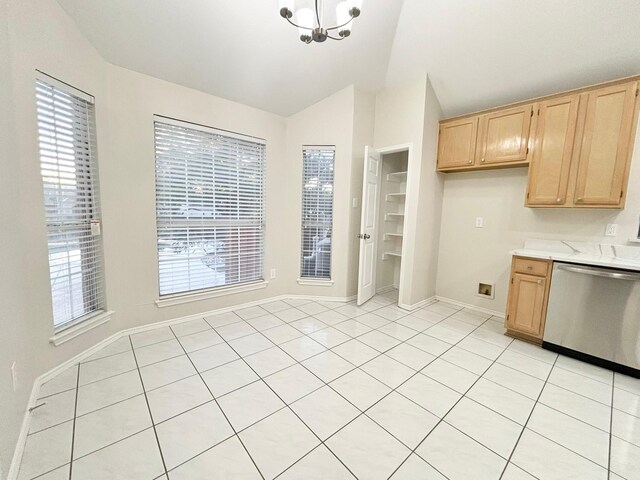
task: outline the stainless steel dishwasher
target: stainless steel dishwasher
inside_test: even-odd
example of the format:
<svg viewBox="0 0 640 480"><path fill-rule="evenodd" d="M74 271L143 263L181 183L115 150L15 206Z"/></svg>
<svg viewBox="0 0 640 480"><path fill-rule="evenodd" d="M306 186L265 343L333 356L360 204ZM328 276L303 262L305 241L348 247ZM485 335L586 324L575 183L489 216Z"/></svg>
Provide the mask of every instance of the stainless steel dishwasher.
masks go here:
<svg viewBox="0 0 640 480"><path fill-rule="evenodd" d="M542 346L549 349L635 376L640 376L640 272L584 265L555 262L553 268L546 322Z"/></svg>

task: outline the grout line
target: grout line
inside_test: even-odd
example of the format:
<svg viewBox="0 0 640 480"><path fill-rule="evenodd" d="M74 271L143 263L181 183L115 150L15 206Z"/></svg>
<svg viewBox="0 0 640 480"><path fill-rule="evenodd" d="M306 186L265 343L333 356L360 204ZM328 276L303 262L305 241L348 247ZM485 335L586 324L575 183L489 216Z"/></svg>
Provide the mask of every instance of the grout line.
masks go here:
<svg viewBox="0 0 640 480"><path fill-rule="evenodd" d="M290 405L281 398L279 394L263 379L267 377L262 377L245 359L244 357L240 357L245 363L259 378L273 393L284 405L284 407L277 410L255 422L251 425L247 427L242 430L243 431L273 415L279 412L285 408L289 409L312 434L317 438L319 442L331 451L331 452L336 458L349 472L353 474L346 464L343 463L342 460L325 445L323 440L319 437L315 431L308 426L306 422L292 409ZM295 365L295 364L299 364L322 382L324 386L328 386L326 382L310 371L303 365L281 348L277 345L275 346L281 350L284 354L291 358L295 362L284 369L289 368ZM286 468L288 469L297 463L301 459L299 459ZM232 350L237 353L233 347L227 343ZM314 392L310 392L306 395L312 394ZM272 375L278 372L273 372L273 373L269 375ZM320 387L314 391L318 390L323 387ZM282 474L282 471L278 476ZM283 368L279 371L284 370ZM319 353L324 353L323 351Z"/></svg>
<svg viewBox="0 0 640 480"><path fill-rule="evenodd" d="M238 439L241 444L258 472L263 480L266 480L262 473L259 469L255 461L248 450L241 438L239 437L238 433L235 428L231 423L227 415L221 407L218 401L211 391L208 385L204 379L203 379L201 374L191 359L182 345L181 346L187 357L198 374L201 381L207 389L212 397L212 401L214 401L227 422L234 433L234 434ZM169 327L171 331L175 337L175 333L171 327ZM168 472L165 470L165 472L168 477ZM205 452L201 452L200 455ZM226 344L226 339L225 342ZM185 412L180 412L183 413Z"/></svg>
<svg viewBox="0 0 640 480"><path fill-rule="evenodd" d="M611 458L613 435L613 417L615 388L615 384L616 374L614 373L612 378L611 395L611 403L610 418L609 427L608 460L607 468L608 472L608 478L612 477L611 476Z"/></svg>
<svg viewBox="0 0 640 480"><path fill-rule="evenodd" d="M74 414L72 429L71 450L69 466L69 480L71 480L72 476L73 468L74 453L75 443L75 435L76 419L78 403L79 389L80 369L80 365L78 365L77 372L77 380L75 393L76 393L75 397Z"/></svg>
<svg viewBox="0 0 640 480"><path fill-rule="evenodd" d="M78 363L70 367L71 369L74 366L77 368L76 388L74 389L73 388L54 393L45 397L42 397L42 399L45 399L58 394L69 392L75 389L76 395L76 404L75 406L76 410L74 413L74 418L66 421L59 424L48 427L42 430L40 430L43 431L49 428L60 425L67 422L73 421L74 425L73 430L73 435L75 435L75 424L76 418L81 418L82 417L117 404L127 401L140 395L145 395L145 398L149 412L151 417L152 425L151 427L148 427L140 431L126 437L120 439L96 450L87 454L82 457L78 458L83 458L96 452L108 447L142 432L147 430L149 428L153 428L160 451L161 456L164 466L164 459L157 434L155 427L155 423L153 422L153 418L148 401L147 394L147 390L144 389L144 383L141 375L140 368L138 365L137 358L135 354L135 347L133 346L133 342L131 338L131 336L129 336L129 342L131 346L131 348L122 352L120 352L93 360L89 362L78 362ZM117 376L132 372L135 370L137 371L142 385L143 391L142 393L138 394L108 405L104 406L100 408L84 414L79 417L77 417L76 412L77 414L77 401L79 393L79 388L81 387L79 384L80 368L81 364L85 363L89 363L93 361L101 360L112 356L119 355L126 353L128 353L130 350L134 358L134 360L136 364L136 368L107 377L104 378L99 380L82 385L82 387L97 383L101 381L106 380L117 377ZM187 378L189 378L196 375L199 375L204 384L208 387L202 378L199 371L195 367L192 362L191 362L193 366L197 373L193 375L188 376L165 385L158 387L152 390L148 390L151 391L156 390L170 384L176 383ZM185 354L190 361L191 361L191 360L188 353L186 353L186 351L182 345L179 341L179 337L176 336L174 331L173 330L171 325L167 326L171 331L174 336L174 338L178 340L178 342L185 353ZM152 364L145 365L145 367L153 365L169 360L176 358L179 358L181 355L180 356L172 357L152 363ZM173 339L168 339L170 340L161 340L161 341L139 347L137 348L144 348L150 346L157 345L157 344L166 342L171 340ZM212 370L219 367L240 359L243 359L243 356L238 358L230 361L212 368L212 369L207 370L207 371ZM159 423L163 423L182 414L182 413L186 413L186 411L185 412L181 412L181 413L167 419L166 419ZM275 372L274 372L269 375L273 375L293 365L291 365ZM308 358L315 356L330 350L331 349L327 349L323 351L309 357ZM187 411L189 411L199 407L210 402L204 402L204 403L193 408L188 410ZM203 320L209 325L211 329L215 331L215 328L213 327L209 324L208 323L204 317L203 316ZM52 471L59 468L66 466L67 464L66 464L55 467ZM73 459L72 457L72 461L68 463L69 466L70 464L70 473L72 467ZM285 322L283 319L284 324L289 324L293 322L298 321L294 320L290 322ZM208 330L203 330L199 332L194 332L191 334L201 333L206 331ZM161 475L168 475L168 473L165 465L165 473ZM225 325L221 325L220 327L228 325L235 323L240 323L238 322L234 322ZM252 335L256 333L260 333L262 332L258 331L248 335ZM224 338L222 343L228 343ZM259 379L264 381L263 378L258 375ZM297 320L302 320L304 318L309 318L307 317L303 317L299 319ZM300 332L305 336L309 336L303 332ZM289 354L282 349L281 349L284 353L288 355ZM212 393L210 392L213 398L213 400L216 400ZM293 360L297 363L301 363L295 359ZM45 472L45 473L41 475L45 475L51 472ZM191 354L199 350L194 350L193 352L190 352ZM373 309L376 310L385 307L380 307L376 309ZM348 318L343 321L347 321L351 319ZM323 379L319 379L320 381L324 383ZM73 439L72 437L72 450L73 448ZM390 322L389 320L385 325L389 324ZM210 346L202 348L210 348ZM246 320L241 320L247 323ZM239 387L237 390L244 387ZM370 314L373 310L371 312L366 312ZM271 327L274 328L279 327L277 326L275 327ZM213 346L217 345L219 344L214 344ZM274 345L278 347L280 346L278 345ZM314 392L312 392L307 393L310 394ZM187 322L181 322L184 323L189 323ZM321 386L317 389L322 388ZM281 408L277 411L282 410ZM258 423L257 421L253 424ZM296 308L292 306L291 308ZM228 393L226 394L230 393L232 392L226 392ZM239 439L241 443L243 442ZM236 313L234 312L229 312L232 313ZM203 371L203 373L206 372L206 371ZM254 382L249 382L252 383L256 383ZM36 433L40 433L38 432L33 432ZM339 306L343 306L345 305L341 305ZM330 309L331 311L334 309ZM339 322L337 323L341 323L343 322ZM239 337L237 338L241 338L243 337ZM284 342L282 343L286 343L288 342ZM268 348L272 348L274 347L270 347ZM338 308L340 307L335 307ZM283 325L278 325L281 326ZM267 330L269 329L264 329ZM140 332L143 333L145 332ZM187 336L189 335L184 335ZM297 337L300 338L302 337ZM347 342L342 342L345 343ZM260 352L255 352L258 353ZM314 390L315 391L318 389ZM226 419L226 414L225 417ZM248 428L250 427L245 427ZM205 452L200 452L203 453Z"/></svg>
<svg viewBox="0 0 640 480"><path fill-rule="evenodd" d="M46 472L39 474L35 477L31 477L31 480L35 480L44 478L44 477L53 472L61 468L72 465L71 464L71 462L69 462L54 468Z"/></svg>
<svg viewBox="0 0 640 480"><path fill-rule="evenodd" d="M570 389L558 384L553 382L554 381L548 381L544 383L546 384L547 383L563 390L574 394L584 398L592 401L600 405L606 406L607 407L611 407L611 405L607 404L588 396Z"/></svg>
<svg viewBox="0 0 640 480"><path fill-rule="evenodd" d="M441 474L446 477L443 473L425 459L416 453L417 450L428 437L438 426L444 419L453 408L464 398L466 394L477 382L483 376L479 376L466 391L463 395L462 393L460 397L449 409L445 414L441 417L433 412L425 408L428 411L434 415L438 418L438 422L434 425L420 442L411 450L409 454L391 474L388 478L390 479L406 462L414 453L416 455ZM488 321L488 319L481 324L476 327L467 334L457 342L453 344L430 362L431 363L439 358L440 358L459 343L469 336L483 325ZM397 387L394 391L406 398L401 392L397 391L398 388L413 378L418 374L421 374L431 379L428 375L422 373L423 368L414 375ZM460 393L452 389L448 385L441 384L452 390L457 394ZM492 362L492 363L485 371L489 369L497 359ZM445 317L445 319L458 312L456 311L448 317ZM434 379L431 380L441 383ZM474 439L478 443L478 442Z"/></svg>
<svg viewBox="0 0 640 480"><path fill-rule="evenodd" d="M422 330L415 330L415 328L405 326L397 322L413 313L409 312L404 315L397 318L393 320L389 320L389 319L385 317L381 317L381 319L384 319L386 323L380 326L369 331L356 336L352 336L343 332L339 329L335 328L335 326L345 322L353 320L358 321L357 317L363 315L369 314L370 313L376 315L374 312L394 305L392 301L391 303L382 305L378 304L379 306L370 310L363 312L355 317L351 317L347 315L345 315L347 318L331 325L326 325L328 326L324 328L333 328L336 330L340 331L349 337L349 339L345 341L328 348L324 345L320 344L326 349L323 351L306 358L300 361L292 357L278 344L275 344L272 346L260 351L252 353L251 355L247 355L247 357L257 354L261 352L270 348L277 347L288 356L290 356L294 361L294 363L275 372L270 373L268 376L263 377L256 372L246 361L244 356L238 356L240 357L230 361L212 368L206 371L212 370L227 364L235 361L242 360L246 364L258 375L258 379L253 382L250 382L250 384L258 381L262 381L267 387L271 389L276 396L282 400L285 406L281 408L269 415L259 420L258 421L242 430L243 431L248 428L276 413L284 409L285 408L289 408L300 420L320 441L321 443L309 452L288 467L285 471L291 468L303 458L304 458L320 446L325 444L325 442L335 435L344 428L351 423L357 419L364 415L365 416L370 419L377 424L377 423L367 415L367 412L377 404L389 395L394 392L402 385L408 381L413 378L419 373L425 375L421 370L425 369L423 367L416 371L415 368L404 364L404 363L389 356L385 354L391 350L403 344L411 345L413 348L417 348L422 351L434 357L427 365L432 362L441 357L447 352L457 345L466 338L468 337L479 328L486 324L491 318L486 319L479 325L475 326L475 328L465 335L462 339L458 340L455 344L450 345L446 350L439 355L435 356L431 353L426 351L419 347L406 343L409 340L421 334L429 335L428 333L424 333L434 326L437 325L443 321L461 311L463 309L455 310L449 315L444 317L439 321L435 323L430 325L426 329ZM353 405L353 403L351 402L338 392L333 389L330 383L350 373L357 369L376 380L376 381L380 381L375 377L364 370L361 367L379 357L383 355L387 356L386 357L391 359L415 371L413 374L403 382L395 388L392 388L390 392L389 392L377 401L372 405L363 410L362 410L356 406L356 409L361 413L345 425L331 435L324 441L321 440L313 430L309 428L306 424L296 413L290 406L290 405L283 401L280 397L271 387L265 380L271 376L281 371L289 368L297 364L302 366L307 371L308 371L322 382L322 386L319 387L311 392L307 392L309 393L290 403L292 404L305 397L312 394L312 393L325 386L327 386L337 393L340 397L345 398L346 401ZM396 344L389 348L387 348L380 352L377 348L375 348L377 355L370 359L366 362L358 366L354 366L354 368L337 377L329 382L326 382L320 378L314 373L311 371L304 365L301 363L309 359L326 352L329 351L334 354L351 364L351 363L339 354L333 351L333 349L348 342L352 340L356 340L360 337L374 331L378 331L383 334L388 336L398 342L400 342ZM413 336L410 337L405 340L401 340L391 335L386 334L385 332L380 330L381 329L388 326L392 324L392 323L404 326L402 327L408 328L416 332ZM454 406L450 408L454 408L457 403L463 398L464 398L466 394L475 384L480 378L484 378L483 376L486 372L497 360L504 352L508 348L511 343L505 347L496 344L491 342L486 341L481 338L473 337L478 340L488 344L502 349L502 351L496 359L492 361L491 365L485 370L483 374L479 375L475 372L470 372L476 375L478 375L478 379L474 382L454 405ZM429 434L434 431L437 426L440 422L444 421L445 416L452 410L450 409L438 422L418 445L400 465L394 472L398 470L407 460L424 441ZM285 324L290 325L290 324L310 317L323 323L325 323L321 320L316 318L312 315L308 315L295 320L289 321L282 320L278 317L273 312L269 312L265 310L268 313L260 316L264 316L270 314L275 316ZM169 327L173 334L180 344L187 357L191 362L195 369L195 366L191 360L189 356L191 353L195 353L197 350L187 353L183 346L179 341L179 339L173 330L171 324L167 327ZM256 332L253 332L247 335L242 336L232 340L231 341L239 339L249 335L253 335L258 332L263 337L269 339L262 333L273 328L277 328L283 325L278 325L261 331L256 329ZM241 318L236 314L238 316L239 320L238 322L233 322L229 324L218 326L220 327L211 327L217 333L217 329L234 323L238 323L242 321L251 326L248 321ZM319 343L312 337L308 334L300 330L301 336L297 338L308 338ZM333 308L332 308L324 312L319 312L322 313L329 312L342 307L346 305L340 304ZM236 350L231 346L227 340L221 337L223 341L220 343L225 343L237 354ZM207 371L199 372L196 367L196 374L200 376L202 381L208 387L201 374ZM350 471L346 466L329 447L325 445L325 447L329 449L336 458ZM144 366L149 366L169 360L172 358L179 358L177 357L172 357L167 359L161 360L152 364L146 365ZM389 432L383 427L380 425L378 425L390 434L395 440L401 441ZM243 386L231 391L224 394L226 395L242 388L247 385L243 385ZM209 389L213 399L208 402L205 402L205 404L215 400L217 404L217 399L213 395ZM199 332L195 332L187 335L193 335L207 331L208 330L203 330ZM464 350L469 352L480 356L486 358L481 355L477 354L477 353L463 348ZM175 383L195 375L195 374L170 383ZM116 376L121 375L123 373L102 379L97 381L105 380L108 378L112 378ZM142 378L140 372L140 367L138 367L138 371L142 382ZM480 402L477 402L469 397L466 397L471 400L482 405ZM429 411L422 406L416 404L421 408L427 411ZM461 368L465 368L452 363L452 365ZM218 406L222 413L226 416L223 410ZM298 308L294 306L290 307L302 311ZM156 343L166 342L168 340L164 340ZM206 450L207 451L211 449L215 447L215 445ZM165 465L165 474L168 474L167 470ZM159 423L162 423L170 419L166 419ZM181 415L186 412L182 412L179 414L175 416ZM196 457L200 455L205 452L200 452ZM144 347L153 345L155 344L148 344ZM79 381L79 368L78 370L78 383ZM78 393L78 389L76 389L76 398ZM238 433L234 434L240 439ZM160 386L156 388L161 388L167 385ZM255 318L259 318L258 316L248 320L252 320ZM432 337L440 341L442 341L436 337ZM195 409L203 405L201 405L194 407ZM254 461L250 454L249 455L252 461ZM155 422L153 426L155 433ZM235 431L235 427L231 426L233 430ZM519 372L528 375L524 372L517 371ZM144 393L146 399L146 389ZM414 403L412 399L407 399ZM148 408L149 408L148 399L147 401ZM245 450L249 453L247 449L245 446ZM205 348L209 348L212 346L204 347ZM224 441L232 437L228 437L227 439L223 440ZM212 325L207 322L208 325L211 326ZM403 395L399 392L396 392L401 395ZM253 462L256 467L257 469L257 465ZM134 352L134 359L135 357L135 350ZM75 415L74 417L74 424L75 422ZM158 439L157 434L156 435L156 439ZM160 448L160 445L158 440L158 444ZM446 329L446 325L442 325L445 327ZM456 330L452 330L458 333ZM131 339L130 341L131 345L132 343ZM287 341L282 343L288 343ZM102 357L103 359L108 357ZM537 378L530 375L533 378ZM95 381L90 383L96 383ZM504 388L508 388L501 385ZM62 391L57 393L63 393ZM489 408L486 405L485 408ZM283 472L278 475L280 475L285 472ZM127 353L125 352L119 352L122 353ZM130 373L128 372L122 372L125 373ZM139 348L144 348L143 346ZM100 360L99 358L95 360ZM490 358L486 360L491 360ZM575 371L571 373L576 373ZM495 381L491 383L496 383ZM115 403L120 403L119 401ZM106 408L105 406L101 408ZM468 435L463 432L463 434ZM190 458L187 462L191 460ZM295 328L298 330L296 327L292 327ZM217 445L222 442L219 442ZM404 445L404 443L400 442L401 443ZM471 326L471 324L467 324ZM296 339L292 339L291 341ZM432 379L436 381L438 380ZM225 395L221 395L221 397ZM474 441L478 441L474 439ZM370 347L369 345L365 344ZM136 363L137 365L137 358ZM144 382L143 387L144 389ZM451 387L446 386L449 388ZM164 464L164 457L163 462ZM381 383L384 384L384 382ZM524 426L523 429L524 432ZM515 451L515 445L514 448ZM236 312L231 312L234 313ZM305 313L307 312L302 312ZM338 313L340 312L335 312ZM310 332L313 333L315 332ZM357 340L360 341L362 340ZM449 342L444 342L447 343ZM216 345L218 344L213 344ZM118 354L113 354L116 355ZM87 362L82 362L85 363ZM452 362L447 362L450 363ZM437 382L440 383L442 382ZM127 400L122 400L125 401ZM500 412L495 412L498 413ZM171 417L174 418L176 417ZM449 422L444 422L447 423ZM457 427L452 427L455 428ZM521 434L522 436L522 431ZM120 441L123 439L119 440ZM118 442L113 442L116 443ZM517 446L517 441L516 444ZM244 443L243 446L244 448ZM506 465L505 468L506 470ZM242 440L241 441L242 444Z"/></svg>
<svg viewBox="0 0 640 480"><path fill-rule="evenodd" d="M549 372L545 381L530 412L514 445L501 475L500 478L501 480L504 475L507 467L509 463L511 463L512 458L525 430L530 419L541 396L554 368L556 363L559 356L558 356Z"/></svg>
<svg viewBox="0 0 640 480"><path fill-rule="evenodd" d="M137 369L138 374L142 387L144 395L151 421L151 426L153 429L159 451L162 463L164 469L164 473L166 476L168 472L167 469L166 464L157 432L155 425L148 398L146 391L144 389L144 382L140 370L139 365ZM130 340L136 365L138 365L135 349L133 347L133 342L130 335L128 340Z"/></svg>
<svg viewBox="0 0 640 480"><path fill-rule="evenodd" d="M136 435L151 429L153 426L149 426L127 435L126 436L112 442L76 458L74 458L74 462L92 455L96 453L114 445L130 438Z"/></svg>

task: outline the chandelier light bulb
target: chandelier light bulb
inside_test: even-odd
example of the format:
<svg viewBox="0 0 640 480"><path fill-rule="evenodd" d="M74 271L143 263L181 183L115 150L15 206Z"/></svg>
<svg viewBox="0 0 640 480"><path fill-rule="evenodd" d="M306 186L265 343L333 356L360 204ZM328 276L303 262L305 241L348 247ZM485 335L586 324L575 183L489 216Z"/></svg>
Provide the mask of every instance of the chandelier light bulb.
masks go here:
<svg viewBox="0 0 640 480"><path fill-rule="evenodd" d="M284 18L288 19L292 18L295 6L295 0L279 0L280 11L280 15Z"/></svg>
<svg viewBox="0 0 640 480"><path fill-rule="evenodd" d="M352 34L353 20L360 15L363 0L338 0L336 3L336 24L332 26L324 24L325 12L324 10L325 2L316 0L314 8L299 8L296 12L295 7L295 0L279 0L280 14L288 23L298 28L300 39L305 43L322 43L329 39L334 40L343 40Z"/></svg>
<svg viewBox="0 0 640 480"><path fill-rule="evenodd" d="M315 25L314 14L313 10L309 8L301 8L296 13L296 20L299 27L299 32L301 40L306 41L310 41L312 35L312 31Z"/></svg>
<svg viewBox="0 0 640 480"><path fill-rule="evenodd" d="M337 24L339 25L338 32L341 37L349 36L351 32L352 18L351 14L349 12L349 7L347 1L343 1L338 3L336 7L336 12Z"/></svg>

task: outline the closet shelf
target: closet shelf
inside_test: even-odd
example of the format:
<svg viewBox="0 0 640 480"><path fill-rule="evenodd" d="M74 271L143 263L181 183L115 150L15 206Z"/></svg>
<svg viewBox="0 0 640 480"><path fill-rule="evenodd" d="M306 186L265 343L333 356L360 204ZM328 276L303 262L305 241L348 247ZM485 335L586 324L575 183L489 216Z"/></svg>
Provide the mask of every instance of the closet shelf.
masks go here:
<svg viewBox="0 0 640 480"><path fill-rule="evenodd" d="M388 181L401 182L406 181L407 171L402 171L404 172L395 172L387 174L387 179Z"/></svg>
<svg viewBox="0 0 640 480"><path fill-rule="evenodd" d="M399 258L401 257L401 253L397 252L384 252L383 255L383 260L387 259L387 257L395 258Z"/></svg>
<svg viewBox="0 0 640 480"><path fill-rule="evenodd" d="M388 193L390 194L386 194L386 201L388 202L393 201L402 200L406 198L406 193Z"/></svg>
<svg viewBox="0 0 640 480"><path fill-rule="evenodd" d="M385 216L385 221L391 221L401 219L405 218L404 217L404 213L386 213Z"/></svg>
<svg viewBox="0 0 640 480"><path fill-rule="evenodd" d="M388 237L399 238L403 238L403 234L401 233L384 233L384 240L388 240L387 236Z"/></svg>

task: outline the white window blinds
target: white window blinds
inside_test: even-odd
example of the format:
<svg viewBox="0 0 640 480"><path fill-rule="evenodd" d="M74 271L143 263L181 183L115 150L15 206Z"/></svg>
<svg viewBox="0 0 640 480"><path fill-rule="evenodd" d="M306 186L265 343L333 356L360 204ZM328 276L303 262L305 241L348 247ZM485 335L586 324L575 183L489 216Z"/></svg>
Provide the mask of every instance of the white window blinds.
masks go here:
<svg viewBox="0 0 640 480"><path fill-rule="evenodd" d="M155 117L157 243L159 266L159 289L162 296L263 280L263 243L264 217L263 208L265 145L261 140L167 119Z"/></svg>
<svg viewBox="0 0 640 480"><path fill-rule="evenodd" d="M310 278L331 279L331 272L333 201L333 192L335 148L324 146L320 147L304 146L303 151L302 208L302 226L301 278Z"/></svg>
<svg viewBox="0 0 640 480"><path fill-rule="evenodd" d="M54 80L37 79L36 94L40 160L48 238L48 253L53 306L54 327L60 327L104 308L102 249L100 230L100 217L95 130L95 115L92 97Z"/></svg>

